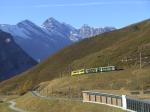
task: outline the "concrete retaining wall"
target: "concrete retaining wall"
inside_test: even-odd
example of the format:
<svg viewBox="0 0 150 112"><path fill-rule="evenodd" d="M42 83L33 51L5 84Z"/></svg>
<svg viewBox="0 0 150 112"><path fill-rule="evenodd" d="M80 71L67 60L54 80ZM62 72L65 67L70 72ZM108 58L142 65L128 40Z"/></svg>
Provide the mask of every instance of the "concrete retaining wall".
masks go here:
<svg viewBox="0 0 150 112"><path fill-rule="evenodd" d="M150 112L150 102L146 102L142 101L129 98L125 95L120 96L111 94L103 93L95 92L87 91L83 91L83 102L98 103L102 104L106 104L112 106L124 109L125 110L127 110L133 112Z"/></svg>

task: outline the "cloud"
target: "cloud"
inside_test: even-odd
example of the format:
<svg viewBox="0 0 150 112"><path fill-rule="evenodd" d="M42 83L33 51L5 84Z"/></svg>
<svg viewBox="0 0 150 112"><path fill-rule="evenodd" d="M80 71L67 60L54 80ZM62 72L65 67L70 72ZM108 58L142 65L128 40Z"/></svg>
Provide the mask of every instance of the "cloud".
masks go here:
<svg viewBox="0 0 150 112"><path fill-rule="evenodd" d="M80 6L95 6L99 5L97 6L102 5L113 5L117 4L120 5L133 4L138 5L145 4L149 4L150 2L150 1L146 0L137 0L135 1L118 1L104 2L91 2L81 3L77 3L63 4L48 4L34 5L32 6L35 7L41 8L44 7L42 8L46 7L44 8L49 7L65 7Z"/></svg>

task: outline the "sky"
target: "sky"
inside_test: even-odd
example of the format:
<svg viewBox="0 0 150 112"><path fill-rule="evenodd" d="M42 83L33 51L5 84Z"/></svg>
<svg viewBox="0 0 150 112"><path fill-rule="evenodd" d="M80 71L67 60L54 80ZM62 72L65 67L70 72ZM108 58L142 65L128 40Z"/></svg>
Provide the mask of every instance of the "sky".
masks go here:
<svg viewBox="0 0 150 112"><path fill-rule="evenodd" d="M148 19L150 19L150 0L0 0L0 24L16 24L21 21L27 19L33 22L38 25L42 25L43 22L47 19L51 17L52 17L58 20L58 21L67 23L72 25L77 28L81 27L83 24L87 24L94 27L98 27L113 26L117 28L125 27L125 26L141 21Z"/></svg>

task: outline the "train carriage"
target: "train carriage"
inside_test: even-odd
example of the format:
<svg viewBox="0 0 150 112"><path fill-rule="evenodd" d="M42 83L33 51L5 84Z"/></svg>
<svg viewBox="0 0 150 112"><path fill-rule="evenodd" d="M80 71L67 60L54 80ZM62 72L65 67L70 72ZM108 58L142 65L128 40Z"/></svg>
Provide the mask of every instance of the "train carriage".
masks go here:
<svg viewBox="0 0 150 112"><path fill-rule="evenodd" d="M98 72L107 72L116 70L116 67L114 66L109 66L105 67L100 67L98 68Z"/></svg>
<svg viewBox="0 0 150 112"><path fill-rule="evenodd" d="M98 68L92 68L84 70L87 72L85 73L97 73L98 72Z"/></svg>
<svg viewBox="0 0 150 112"><path fill-rule="evenodd" d="M85 69L79 69L81 70L76 70L71 72L71 76L75 76L85 74Z"/></svg>

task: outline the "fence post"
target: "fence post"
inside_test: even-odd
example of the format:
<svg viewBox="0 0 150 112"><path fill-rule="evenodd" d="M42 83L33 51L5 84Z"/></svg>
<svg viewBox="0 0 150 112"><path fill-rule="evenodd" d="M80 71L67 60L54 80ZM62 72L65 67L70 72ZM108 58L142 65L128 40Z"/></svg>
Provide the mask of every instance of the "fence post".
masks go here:
<svg viewBox="0 0 150 112"><path fill-rule="evenodd" d="M127 102L126 95L122 95L122 105L123 109L125 109L126 111L127 107Z"/></svg>

